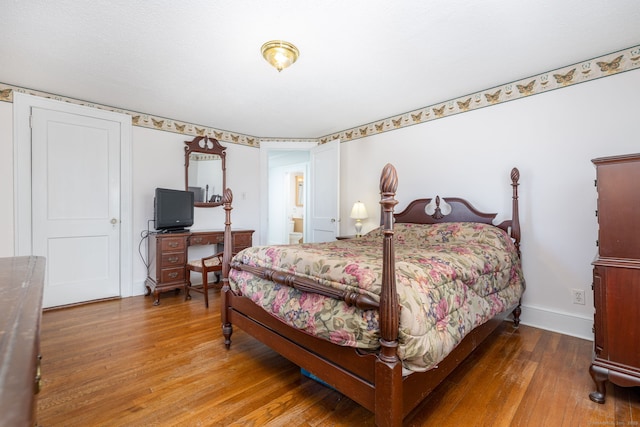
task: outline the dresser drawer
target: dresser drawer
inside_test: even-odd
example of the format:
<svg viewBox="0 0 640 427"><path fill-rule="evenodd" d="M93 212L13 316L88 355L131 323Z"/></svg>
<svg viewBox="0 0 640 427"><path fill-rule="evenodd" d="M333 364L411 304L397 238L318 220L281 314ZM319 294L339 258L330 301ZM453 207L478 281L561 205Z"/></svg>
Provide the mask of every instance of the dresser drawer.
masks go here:
<svg viewBox="0 0 640 427"><path fill-rule="evenodd" d="M184 281L185 275L185 270L184 265L180 267L172 268L165 268L161 269L161 275L160 283L180 282Z"/></svg>
<svg viewBox="0 0 640 427"><path fill-rule="evenodd" d="M161 248L162 252L178 251L186 249L186 237L165 237L161 239Z"/></svg>
<svg viewBox="0 0 640 427"><path fill-rule="evenodd" d="M238 233L233 235L233 239L234 251L236 252L251 246L252 244L252 233Z"/></svg>
<svg viewBox="0 0 640 427"><path fill-rule="evenodd" d="M205 235L194 235L190 237L190 245L203 245L218 244L218 243L222 244L224 241L224 234L220 232L220 234L211 235L213 234Z"/></svg>
<svg viewBox="0 0 640 427"><path fill-rule="evenodd" d="M183 252L163 253L161 257L160 264L160 268L171 267L181 267L185 265L186 261L186 256L184 250Z"/></svg>

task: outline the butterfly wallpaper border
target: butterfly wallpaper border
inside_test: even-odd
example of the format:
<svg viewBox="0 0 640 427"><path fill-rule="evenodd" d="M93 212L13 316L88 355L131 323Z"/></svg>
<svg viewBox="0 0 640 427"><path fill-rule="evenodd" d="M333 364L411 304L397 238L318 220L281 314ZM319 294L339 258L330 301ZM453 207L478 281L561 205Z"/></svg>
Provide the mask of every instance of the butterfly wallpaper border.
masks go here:
<svg viewBox="0 0 640 427"><path fill-rule="evenodd" d="M451 100L359 126L319 138L320 144L339 139L343 141L353 140L422 123L503 103L597 79L640 68L640 45L622 50L551 71L456 98Z"/></svg>
<svg viewBox="0 0 640 427"><path fill-rule="evenodd" d="M422 123L503 103L597 79L640 68L640 45L612 53L506 84L483 90L444 102L348 129L318 138L297 139L287 138L262 138L218 129L103 105L6 84L0 82L0 102L13 102L13 93L17 92L130 115L134 126L144 127L192 136L211 136L222 142L244 145L259 148L261 141L314 141L321 144L334 140L349 141Z"/></svg>

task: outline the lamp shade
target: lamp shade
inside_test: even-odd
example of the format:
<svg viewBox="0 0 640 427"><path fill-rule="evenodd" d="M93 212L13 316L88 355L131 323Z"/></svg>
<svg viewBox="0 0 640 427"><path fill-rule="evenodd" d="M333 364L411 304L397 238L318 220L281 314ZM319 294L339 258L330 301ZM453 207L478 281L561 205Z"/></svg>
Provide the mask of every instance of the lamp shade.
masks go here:
<svg viewBox="0 0 640 427"><path fill-rule="evenodd" d="M357 201L359 202L354 203L350 216L350 218L357 219L363 219L368 218L367 210L363 202Z"/></svg>

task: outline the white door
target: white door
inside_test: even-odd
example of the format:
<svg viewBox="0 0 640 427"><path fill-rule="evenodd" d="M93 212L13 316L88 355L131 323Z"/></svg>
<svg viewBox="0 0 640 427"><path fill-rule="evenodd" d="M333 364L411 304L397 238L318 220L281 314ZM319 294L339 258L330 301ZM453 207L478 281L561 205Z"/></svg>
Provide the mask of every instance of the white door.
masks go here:
<svg viewBox="0 0 640 427"><path fill-rule="evenodd" d="M32 108L32 254L46 256L47 268L43 301L44 308L112 297L120 295L120 136L120 122L40 108Z"/></svg>
<svg viewBox="0 0 640 427"><path fill-rule="evenodd" d="M340 140L334 140L311 149L309 189L308 199L309 203L309 226L308 231L310 242L326 242L335 240L339 231L340 163Z"/></svg>

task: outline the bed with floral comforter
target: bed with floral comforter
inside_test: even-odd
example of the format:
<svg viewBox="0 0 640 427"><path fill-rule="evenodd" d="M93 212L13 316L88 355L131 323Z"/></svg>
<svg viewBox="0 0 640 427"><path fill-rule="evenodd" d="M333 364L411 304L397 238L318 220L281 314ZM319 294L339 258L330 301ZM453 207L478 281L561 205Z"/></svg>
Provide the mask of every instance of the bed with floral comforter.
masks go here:
<svg viewBox="0 0 640 427"><path fill-rule="evenodd" d="M525 287L518 251L505 231L492 225L479 223L454 222L438 224L395 224L394 229L397 291L400 308L398 351L405 372L430 370L445 358L471 330L517 304ZM336 344L365 349L377 349L380 345L379 310L364 310L349 306L345 302L314 293L307 293L257 277L246 271L231 269L228 282L232 290L248 298L274 316L293 327ZM379 301L382 279L382 263L380 252L383 236L381 229L377 229L360 238L317 244L270 246L248 248L234 256L234 262L281 271L301 277L314 278L327 287L364 294Z"/></svg>

